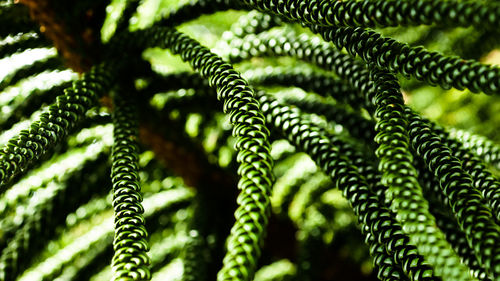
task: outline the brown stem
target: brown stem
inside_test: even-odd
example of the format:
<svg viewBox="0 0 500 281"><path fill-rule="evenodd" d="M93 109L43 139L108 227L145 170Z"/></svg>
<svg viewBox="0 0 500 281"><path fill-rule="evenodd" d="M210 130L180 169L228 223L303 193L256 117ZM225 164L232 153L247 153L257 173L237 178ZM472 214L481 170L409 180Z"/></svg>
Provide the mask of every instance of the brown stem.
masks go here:
<svg viewBox="0 0 500 281"><path fill-rule="evenodd" d="M66 19L66 22L60 15L68 12L63 7L58 10L54 9L62 3L57 3L53 0L17 0L29 8L32 19L40 24L40 31L53 41L55 47L65 60L66 65L70 68L80 73L88 71L92 65L97 53L98 48L101 46L100 41L100 29L104 16L104 11L105 3L94 4L94 7L90 7L78 12L78 15L65 16L71 20Z"/></svg>

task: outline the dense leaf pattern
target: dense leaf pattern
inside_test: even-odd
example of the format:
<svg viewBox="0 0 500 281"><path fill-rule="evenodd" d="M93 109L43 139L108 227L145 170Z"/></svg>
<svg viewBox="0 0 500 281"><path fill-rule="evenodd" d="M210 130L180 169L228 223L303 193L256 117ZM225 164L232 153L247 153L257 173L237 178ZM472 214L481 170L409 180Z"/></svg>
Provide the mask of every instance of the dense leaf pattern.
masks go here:
<svg viewBox="0 0 500 281"><path fill-rule="evenodd" d="M113 163L111 176L113 185L113 205L115 213L115 226L116 232L113 244L115 253L112 262L114 275L112 280L121 280L134 279L147 280L151 278L149 270L149 258L146 253L149 248L147 242L147 233L143 216L144 209L141 203L142 199L138 173L138 159L136 139L138 134L136 110L133 105L133 98L130 93L123 92L114 96L114 105L116 109L113 116L114 132L114 143L112 155Z"/></svg>
<svg viewBox="0 0 500 281"><path fill-rule="evenodd" d="M417 89L424 84L493 95L500 93L500 68L406 43L391 36L425 27L414 35L413 43L428 45L441 30L459 26L469 28L443 45L475 60L494 45L500 20L500 3L493 1L423 0L357 0L335 1L305 0L195 0L157 13L151 27L130 31L136 11L142 12L142 0L122 1L120 18L115 20L110 41L99 42L104 8L90 1L80 1L72 8L61 0L17 1L0 1L0 58L14 59L28 50L55 46L60 53L13 69L0 80L1 139L10 139L0 152L0 280L276 280L323 280L356 278L330 276L343 252L360 253L349 266L358 270L370 255L375 277L381 280L500 280L500 145L487 138L461 130L444 128L407 106L405 89ZM175 28L200 17L232 9L241 11L242 16L231 25L212 50ZM160 48L182 59L193 71L158 74L154 60L144 61L151 48ZM77 79L68 78L23 92L15 92L31 79L50 73L58 76L66 66L85 72ZM273 67L254 68L270 60ZM462 46L460 42L470 35L475 38ZM289 90L292 86L303 90L299 94ZM398 75L418 81L405 82ZM391 26L396 33L385 32Z"/></svg>

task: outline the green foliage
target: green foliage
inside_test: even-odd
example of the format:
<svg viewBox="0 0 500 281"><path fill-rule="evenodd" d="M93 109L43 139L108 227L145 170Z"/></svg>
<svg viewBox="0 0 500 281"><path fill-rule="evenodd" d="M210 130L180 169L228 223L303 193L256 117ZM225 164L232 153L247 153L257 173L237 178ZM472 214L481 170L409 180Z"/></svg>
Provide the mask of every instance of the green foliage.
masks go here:
<svg viewBox="0 0 500 281"><path fill-rule="evenodd" d="M198 0L194 1L154 0L109 1L108 6L92 1L76 1L74 6L59 0L34 1L22 0L23 4L1 0L0 67L20 60L34 50L45 50L53 44L59 51L11 68L0 81L0 130L0 215L0 280L377 280L500 280L500 152L496 125L500 80L500 68L478 61L490 59L496 52L500 6L496 1L414 0L311 1L307 0ZM89 64L93 65L81 76L62 71L68 65L79 71Z"/></svg>

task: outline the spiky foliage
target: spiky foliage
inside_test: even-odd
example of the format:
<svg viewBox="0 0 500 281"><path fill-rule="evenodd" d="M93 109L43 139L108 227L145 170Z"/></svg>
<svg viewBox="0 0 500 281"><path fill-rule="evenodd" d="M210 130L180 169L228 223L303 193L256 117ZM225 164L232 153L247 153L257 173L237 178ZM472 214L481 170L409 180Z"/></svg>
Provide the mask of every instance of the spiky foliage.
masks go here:
<svg viewBox="0 0 500 281"><path fill-rule="evenodd" d="M444 128L418 112L408 100L431 87L444 96L450 88L492 95L481 106L494 109L500 92L500 69L477 61L496 46L500 21L500 5L494 1L410 0L317 1L313 0L197 0L178 5L168 1L156 1L151 24L135 24L152 1L97 1L22 0L1 2L0 56L9 64L38 52L46 53L28 63L13 66L0 82L1 129L0 140L0 280L348 280L500 280L500 146L494 139L457 128ZM226 13L225 33L216 30L217 40L193 27L210 21L199 16ZM450 50L473 60L449 55ZM496 118L478 110L483 119ZM421 43L442 51L427 50ZM47 48L55 45L58 55ZM436 36L448 39L437 43Z"/></svg>

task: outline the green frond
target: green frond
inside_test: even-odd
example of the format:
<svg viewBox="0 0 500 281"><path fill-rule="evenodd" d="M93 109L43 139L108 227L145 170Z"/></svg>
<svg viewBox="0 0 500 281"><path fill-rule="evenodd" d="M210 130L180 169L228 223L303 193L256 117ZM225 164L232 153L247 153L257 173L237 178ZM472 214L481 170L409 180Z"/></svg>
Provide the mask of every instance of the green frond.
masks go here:
<svg viewBox="0 0 500 281"><path fill-rule="evenodd" d="M68 134L84 116L87 111L97 104L98 98L109 86L109 71L111 71L111 64L103 64L95 68L85 75L81 80L74 82L72 87L65 90L63 95L59 95L55 103L50 106L47 112L42 113L39 120L30 125L29 130L24 130L16 137L10 140L8 145L3 148L0 157L0 189L1 193L5 192L11 179L26 170L30 165L48 152Z"/></svg>
<svg viewBox="0 0 500 281"><path fill-rule="evenodd" d="M417 280L424 276L432 280L440 280L434 274L432 268L424 262L424 258L418 254L416 247L409 243L409 237L403 231L401 226L395 219L387 208L381 204L375 195L368 186L363 176L358 173L346 157L339 155L340 150L331 145L328 137L322 134L322 129L302 119L299 112L285 106L281 106L273 99L264 94L260 94L259 101L269 123L275 126L296 146L310 155L313 160L321 167L326 174L330 176L335 185L340 189L348 200L358 218L362 231L367 235L374 235L374 241L384 244L385 250L380 252L383 256L375 257L375 261L389 261L385 255L393 256L390 265L398 265L389 267L390 272L389 276L397 276L401 275L397 268L410 276L410 280ZM406 240L404 243L396 245L394 239ZM385 230L393 234L388 236L384 235ZM415 253L411 255L400 254L404 253ZM348 187L343 183L349 182ZM289 127L285 124L294 124ZM372 256L377 252L372 251ZM378 267L384 264L377 264ZM378 230L376 234L374 229Z"/></svg>
<svg viewBox="0 0 500 281"><path fill-rule="evenodd" d="M0 0L0 280L93 280L207 280L256 281L274 280L499 281L500 277L500 153L496 114L500 108L499 36L500 10L499 1L446 0L134 0L120 1Z"/></svg>
<svg viewBox="0 0 500 281"><path fill-rule="evenodd" d="M120 93L115 93L113 98L115 110L113 114L114 136L114 142L112 156L112 171L111 175L113 186L113 201L115 230L115 237L113 242L114 254L112 261L113 273L113 280L125 280L130 279L151 280L151 275L148 268L150 260L146 252L150 249L146 240L148 235L143 215L144 209L141 203L142 198L138 172L138 152L136 140L138 136L138 122L132 96L126 89L121 89Z"/></svg>

